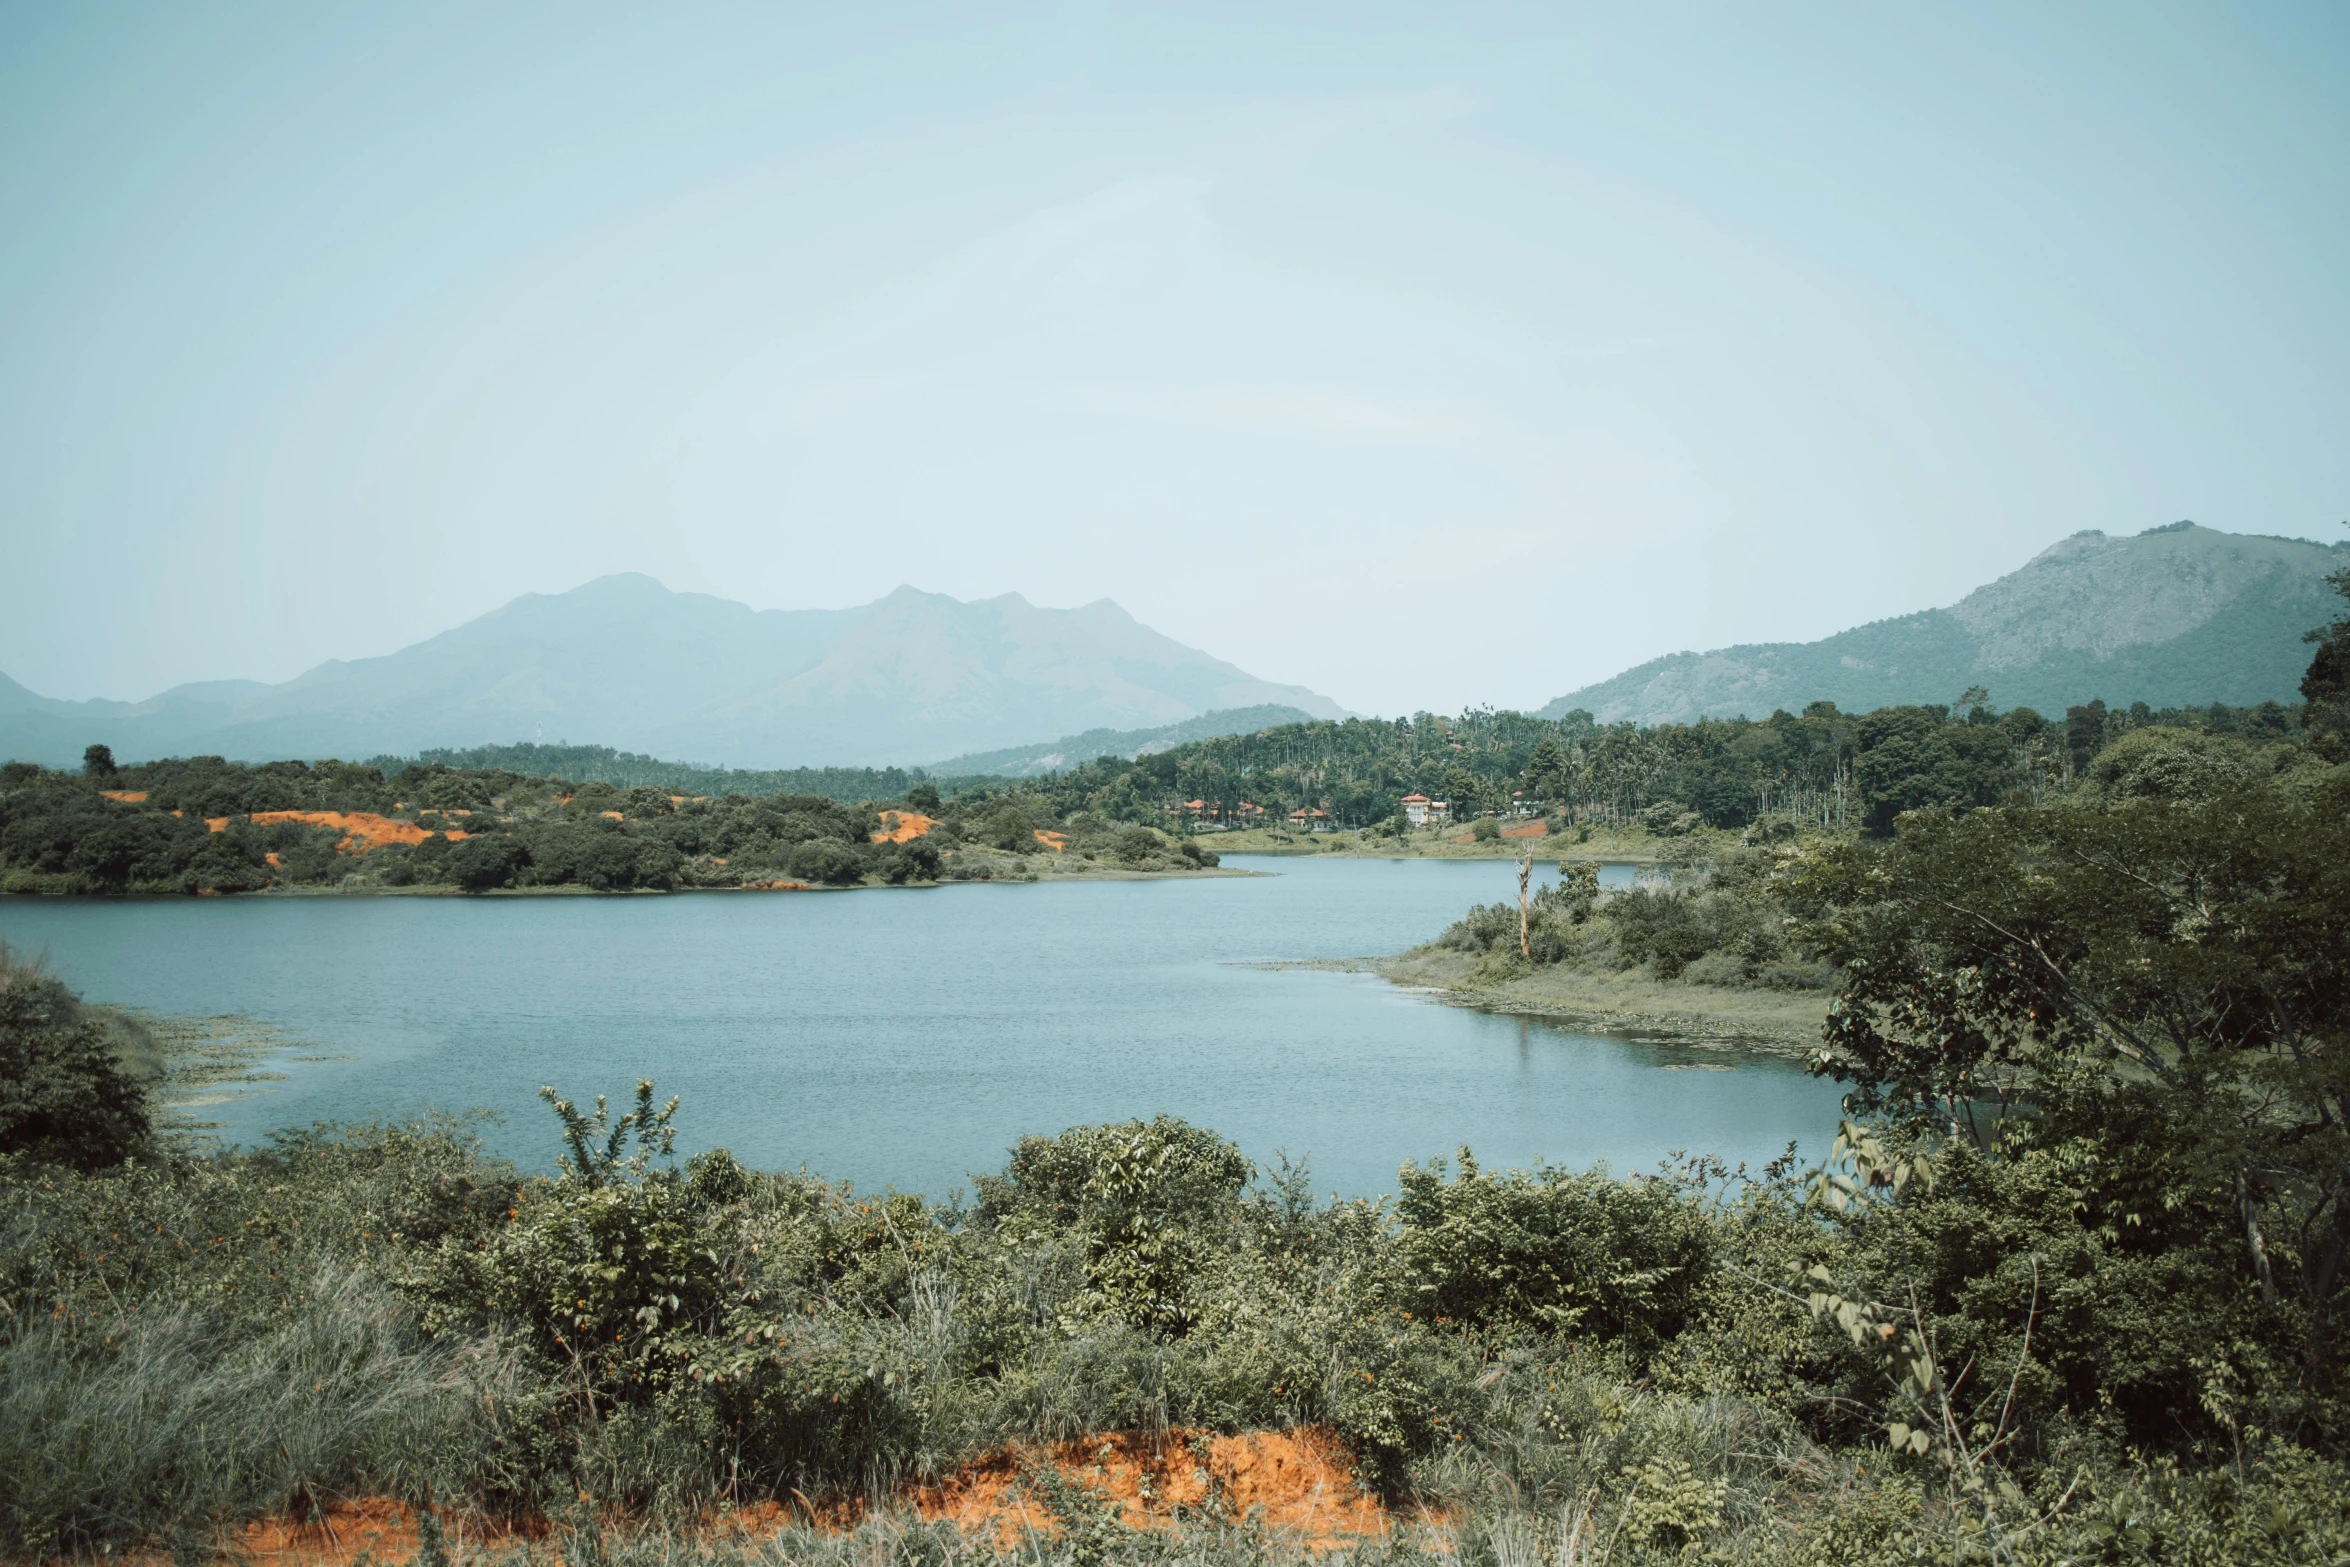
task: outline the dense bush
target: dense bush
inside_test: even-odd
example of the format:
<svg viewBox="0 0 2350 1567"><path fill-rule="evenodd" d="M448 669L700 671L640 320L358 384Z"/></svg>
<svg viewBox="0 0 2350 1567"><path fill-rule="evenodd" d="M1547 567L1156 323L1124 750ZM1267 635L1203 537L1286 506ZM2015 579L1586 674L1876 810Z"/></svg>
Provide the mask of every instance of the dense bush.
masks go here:
<svg viewBox="0 0 2350 1567"><path fill-rule="evenodd" d="M0 942L0 1155L88 1170L116 1164L145 1147L150 1133L145 1084L119 1060L111 1031L84 1012L78 1000L62 982L35 963L23 961Z"/></svg>
<svg viewBox="0 0 2350 1567"><path fill-rule="evenodd" d="M1683 1180L1668 1176L1617 1180L1602 1171L1579 1174L1548 1168L1488 1175L1465 1148L1458 1152L1458 1175L1446 1181L1443 1160L1424 1168L1407 1162L1399 1175L1399 1254L1425 1315L1518 1336L1580 1338L1618 1346L1632 1364L1641 1365L1688 1324L1704 1302L1714 1246L1710 1227Z"/></svg>

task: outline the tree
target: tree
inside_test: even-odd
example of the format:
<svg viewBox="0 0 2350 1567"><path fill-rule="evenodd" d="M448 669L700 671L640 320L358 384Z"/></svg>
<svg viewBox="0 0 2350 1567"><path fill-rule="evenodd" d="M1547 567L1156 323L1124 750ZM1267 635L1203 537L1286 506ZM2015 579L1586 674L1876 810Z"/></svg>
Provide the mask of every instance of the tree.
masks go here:
<svg viewBox="0 0 2350 1567"><path fill-rule="evenodd" d="M112 778L118 771L110 746L103 744L92 744L85 749L83 768L84 775L93 778Z"/></svg>
<svg viewBox="0 0 2350 1567"><path fill-rule="evenodd" d="M1549 802L1562 799L1566 793L1564 774L1565 762L1557 742L1546 734L1535 743L1523 775L1528 792L1540 801Z"/></svg>
<svg viewBox="0 0 2350 1567"><path fill-rule="evenodd" d="M1442 785L1456 818L1473 814L1485 807L1486 790L1476 775L1464 767L1456 765L1445 769Z"/></svg>
<svg viewBox="0 0 2350 1567"><path fill-rule="evenodd" d="M515 838L501 835L472 835L455 844L447 853L445 871L451 883L469 892L478 893L513 885L518 872L531 863L531 856Z"/></svg>
<svg viewBox="0 0 2350 1567"><path fill-rule="evenodd" d="M2067 708L2065 742L2074 773L2084 772L2102 745L2106 718L2106 706L2099 698L2085 705Z"/></svg>
<svg viewBox="0 0 2350 1567"><path fill-rule="evenodd" d="M2327 749L2339 760L2345 738L2350 736L2350 614L2308 633L2305 640L2318 646L2298 688L2308 705L2304 721L2307 727L2322 737ZM2325 581L2350 602L2350 567L2329 575Z"/></svg>
<svg viewBox="0 0 2350 1567"><path fill-rule="evenodd" d="M1843 844L1815 854L1796 881L1801 937L1845 973L1812 1070L1856 1084L1856 1105L1966 1128L1982 1101L2029 1098L2036 1114L2011 1134L2073 1155L2109 1189L2097 1200L2143 1240L2229 1251L2263 1301L2291 1300L2306 1326L2312 1373L2334 1376L2325 1350L2350 1251L2350 1047L2350 769L2311 783L2266 779L2180 799L2138 797L1903 818L1891 844Z"/></svg>
<svg viewBox="0 0 2350 1567"><path fill-rule="evenodd" d="M1865 830L1878 837L1890 832L1899 814L1932 805L1983 805L1993 803L2015 779L2007 735L1994 725L1951 723L1938 707L1897 707L1872 712L1859 723L1855 779L1863 805Z"/></svg>

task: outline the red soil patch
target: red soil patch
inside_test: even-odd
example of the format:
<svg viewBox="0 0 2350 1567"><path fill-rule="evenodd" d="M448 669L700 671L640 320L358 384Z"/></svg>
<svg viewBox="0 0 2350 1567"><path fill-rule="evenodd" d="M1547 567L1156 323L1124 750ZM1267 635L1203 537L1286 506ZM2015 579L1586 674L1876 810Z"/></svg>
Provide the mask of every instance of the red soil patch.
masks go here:
<svg viewBox="0 0 2350 1567"><path fill-rule="evenodd" d="M1057 853L1065 850L1068 843L1067 835L1060 832L1040 829L1033 832L1035 839Z"/></svg>
<svg viewBox="0 0 2350 1567"><path fill-rule="evenodd" d="M1547 828L1541 823L1535 822L1516 826L1502 827L1499 834L1505 838L1532 838L1546 836Z"/></svg>
<svg viewBox="0 0 2350 1567"><path fill-rule="evenodd" d="M144 803L148 798L148 791L140 790L109 790L100 791L103 797L123 803Z"/></svg>
<svg viewBox="0 0 2350 1567"><path fill-rule="evenodd" d="M614 810L606 810L598 813L602 818L617 821L625 820L624 813Z"/></svg>
<svg viewBox="0 0 2350 1567"><path fill-rule="evenodd" d="M998 1548L1015 1548L1028 1534L1054 1535L1058 1528L1024 1483L1022 1463L1048 1459L1068 1480L1115 1504L1128 1528L1161 1530L1177 1526L1178 1509L1208 1509L1261 1524L1317 1550L1361 1543L1387 1533L1395 1517L1353 1482L1346 1449L1330 1432L1303 1429L1229 1436L1121 1433L1021 1452L1003 1450L964 1466L934 1485L911 1487L899 1498L926 1519L952 1521L964 1534L988 1536ZM363 1554L378 1562L410 1560L420 1548L413 1509L378 1497L333 1502L312 1522L269 1517L247 1524L220 1544L246 1567L352 1567ZM757 1502L710 1520L701 1532L711 1536L756 1540L797 1524L835 1532L854 1527L868 1510L861 1503L809 1504ZM453 1558L544 1541L549 1533L543 1520L493 1524L445 1509L438 1514ZM125 1567L168 1567L160 1553L137 1553Z"/></svg>
<svg viewBox="0 0 2350 1567"><path fill-rule="evenodd" d="M1163 1529L1175 1523L1177 1510L1211 1507L1236 1517L1254 1516L1270 1529L1300 1537L1309 1546L1328 1548L1382 1535L1392 1522L1383 1506L1355 1485L1346 1448L1329 1432L1303 1430L1226 1435L1125 1433L1054 1445L1043 1452L1065 1476L1116 1504L1127 1527ZM936 1486L915 1489L910 1499L925 1518L952 1520L964 1533L990 1533L999 1546L1011 1546L1026 1532L1054 1533L1053 1523L1022 1483L1020 1455L1001 1451L966 1467Z"/></svg>
<svg viewBox="0 0 2350 1567"><path fill-rule="evenodd" d="M881 829L870 835L873 842L905 843L926 835L936 824L935 820L918 812L885 810L880 813Z"/></svg>
<svg viewBox="0 0 2350 1567"><path fill-rule="evenodd" d="M363 1498L330 1503L314 1521L268 1518L250 1522L223 1543L226 1554L249 1567L341 1567L364 1556L381 1563L411 1560L420 1548L415 1509L383 1498ZM445 1508L437 1512L451 1556L459 1559L487 1548L527 1544L546 1537L545 1524L535 1520L520 1526L484 1522Z"/></svg>
<svg viewBox="0 0 2350 1567"><path fill-rule="evenodd" d="M365 854L369 849L395 843L413 845L435 835L414 824L366 812L276 811L251 813L246 819L256 825L286 822L296 822L335 829L343 834L336 846L337 853ZM205 818L208 831L223 832L232 817ZM467 836L466 832L452 829L445 835L454 842Z"/></svg>

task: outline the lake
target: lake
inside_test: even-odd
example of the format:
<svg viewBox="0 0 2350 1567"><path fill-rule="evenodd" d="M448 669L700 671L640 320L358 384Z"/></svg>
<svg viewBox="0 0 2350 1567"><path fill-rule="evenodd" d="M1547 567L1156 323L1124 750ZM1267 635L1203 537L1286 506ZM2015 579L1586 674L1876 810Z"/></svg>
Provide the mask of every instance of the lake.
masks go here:
<svg viewBox="0 0 2350 1567"><path fill-rule="evenodd" d="M1397 1165L1471 1146L1483 1164L1647 1167L1677 1147L1759 1165L1797 1138L1815 1158L1834 1131L1839 1090L1782 1058L1613 1040L1439 1004L1368 975L1252 965L1392 953L1432 937L1474 902L1515 897L1510 863L1229 857L1263 877L950 887L830 894L706 894L659 897L0 900L0 939L49 959L84 997L170 1014L249 1014L301 1042L269 1067L286 1075L266 1092L208 1109L232 1141L257 1142L275 1127L481 1106L503 1113L490 1146L534 1167L551 1163L554 1121L533 1096L543 1082L584 1103L600 1090L623 1102L640 1076L681 1097L680 1151L723 1144L748 1163L939 1195L1000 1164L1017 1135L1166 1112L1232 1136L1252 1157L1309 1159L1316 1189L1355 1195L1394 1191Z"/></svg>

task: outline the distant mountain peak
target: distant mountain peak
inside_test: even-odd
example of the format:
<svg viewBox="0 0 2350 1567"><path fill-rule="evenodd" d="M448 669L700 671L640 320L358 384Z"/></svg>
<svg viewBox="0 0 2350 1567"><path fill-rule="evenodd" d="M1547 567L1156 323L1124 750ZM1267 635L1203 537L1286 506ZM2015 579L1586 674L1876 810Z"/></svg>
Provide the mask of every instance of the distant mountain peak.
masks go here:
<svg viewBox="0 0 2350 1567"><path fill-rule="evenodd" d="M386 656L326 662L279 686L220 681L174 690L143 704L58 702L0 684L0 756L71 763L92 740L108 742L123 759L214 752L241 759L406 754L429 748L511 743L544 734L743 767L912 763L1093 731L1151 729L1213 712L1278 704L1321 717L1344 716L1337 704L1301 687L1271 683L1147 628L1106 598L1072 611L1037 607L1016 591L973 603L903 584L878 601L845 610L761 610L707 594L674 592L650 575L628 572L600 576L563 593L522 595L486 614Z"/></svg>
<svg viewBox="0 0 2350 1567"><path fill-rule="evenodd" d="M2308 655L2300 634L2329 617L2332 598L2322 577L2341 565L2350 548L2275 536L2227 533L2183 520L2124 537L2089 528L2055 542L2016 570L1969 593L1948 608L1872 622L1815 643L1750 645L1670 655L1554 700L1541 711L1553 717L1581 707L1603 721L1661 722L1768 713L1822 699L1856 711L1892 703L1951 701L1968 686L1986 686L1996 705L2058 708L2092 698L2163 706L2292 701Z"/></svg>

